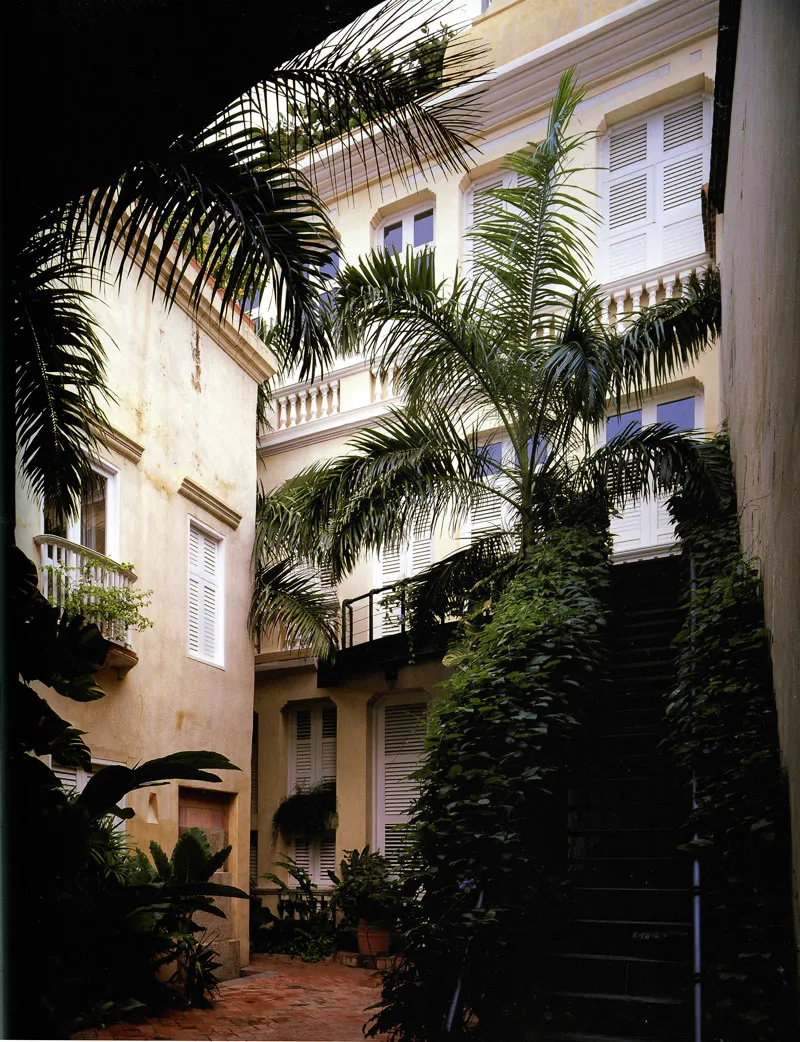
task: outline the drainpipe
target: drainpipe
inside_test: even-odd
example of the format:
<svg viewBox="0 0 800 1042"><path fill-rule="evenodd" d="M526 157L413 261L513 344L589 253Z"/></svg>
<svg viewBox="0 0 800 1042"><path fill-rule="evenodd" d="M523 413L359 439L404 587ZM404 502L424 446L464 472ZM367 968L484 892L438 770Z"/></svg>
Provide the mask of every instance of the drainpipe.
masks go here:
<svg viewBox="0 0 800 1042"><path fill-rule="evenodd" d="M702 1011L701 912L700 864L696 855L693 862L693 970L694 992L694 1042L702 1042ZM690 626L692 650L695 654L695 626L696 570L694 556L690 555ZM693 768L692 773L692 808L694 812L697 808L697 779ZM692 688L692 703L694 699L694 682ZM695 842L698 838L695 832L694 837Z"/></svg>

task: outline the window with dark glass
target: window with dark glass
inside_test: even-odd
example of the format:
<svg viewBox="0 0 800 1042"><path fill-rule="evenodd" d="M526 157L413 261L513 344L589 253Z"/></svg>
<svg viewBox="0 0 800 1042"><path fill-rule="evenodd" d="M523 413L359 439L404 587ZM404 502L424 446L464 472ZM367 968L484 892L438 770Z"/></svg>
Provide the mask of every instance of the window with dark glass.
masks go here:
<svg viewBox="0 0 800 1042"><path fill-rule="evenodd" d="M414 247L420 247L432 243L434 236L434 213L432 208L414 216Z"/></svg>
<svg viewBox="0 0 800 1042"><path fill-rule="evenodd" d="M383 243L386 250L398 253L402 251L403 245L403 225L401 220L399 222L386 226L383 233Z"/></svg>
<svg viewBox="0 0 800 1042"><path fill-rule="evenodd" d="M100 475L96 475L89 488L82 493L81 502L81 545L100 554L106 554L106 491L107 479Z"/></svg>
<svg viewBox="0 0 800 1042"><path fill-rule="evenodd" d="M657 421L661 423L670 424L680 431L690 431L695 429L695 400L693 396L683 399L662 403L657 406Z"/></svg>
<svg viewBox="0 0 800 1042"><path fill-rule="evenodd" d="M636 429L640 429L642 425L642 410L633 410L616 416L608 417L606 431L607 441L626 429L632 422Z"/></svg>

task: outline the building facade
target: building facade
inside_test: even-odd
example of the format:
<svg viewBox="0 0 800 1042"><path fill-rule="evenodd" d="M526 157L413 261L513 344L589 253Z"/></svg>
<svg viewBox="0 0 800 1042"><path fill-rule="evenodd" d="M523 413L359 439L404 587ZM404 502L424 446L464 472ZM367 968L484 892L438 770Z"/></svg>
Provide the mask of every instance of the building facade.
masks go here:
<svg viewBox="0 0 800 1042"><path fill-rule="evenodd" d="M195 313L188 303L188 285L181 284L175 305L167 310L149 280L131 277L100 292L97 312L108 356L108 384L116 399L106 410L108 423L98 430L100 456L91 462L100 480L83 495L79 517L66 529L60 529L22 485L17 490L17 544L39 565L43 590L58 601L65 578L152 591L150 606L142 608L154 625L139 632L112 621L101 626L114 644L98 680L107 697L80 705L49 691L46 696L56 712L86 733L95 771L108 764L134 765L181 750L212 749L225 755L242 770L221 772L222 782L208 791L191 782L172 782L135 791L127 798L136 815L124 824L131 841L146 851L152 839L170 853L183 827L202 826L215 846L233 845L224 879L247 890L250 799L249 771L253 691L252 648L247 629L256 485L255 452L241 450L255 440L257 386L274 372L274 364L248 322L239 325L237 314L221 322L214 298L207 292ZM214 920L226 976L235 976L248 956L248 910L244 901L228 901L230 921ZM54 764L65 785L83 788L87 774Z"/></svg>
<svg viewBox="0 0 800 1042"><path fill-rule="evenodd" d="M603 320L624 324L626 314L681 291L690 273L707 263L701 214L701 188L708 181L718 10L716 3L644 0L629 4L495 0L473 18L467 39L484 45L492 65L481 101L482 126L473 168L461 178L440 174L404 187L376 165L366 170L351 199L341 198L333 170L320 169L319 182L340 234L347 262L374 248L434 248L438 279L470 266L472 248L465 232L481 217L485 189L514 182L503 163L509 154L542 137L550 102L562 71L574 66L586 91L573 130L589 133L579 183L596 193L601 222L597 236L596 279L603 287ZM381 589L455 550L475 527L497 520L478 511L457 524L410 532L404 545L362 561L336 592L342 605L342 638L350 666L322 672L307 651L285 646L279 633L262 643L256 656L254 764L259 782L251 826L253 875L265 872L280 853L291 853L322 885L345 849L369 845L393 858L402 842L402 829L415 788L410 776L422 753L426 707L446 673L439 652L406 665L386 652L387 641L402 639L397 615L381 606ZM349 358L310 384L286 380L276 389L274 429L259 440L259 475L266 486L274 487L313 462L345 453L349 438L397 403L392 374L371 369L365 361ZM688 429L715 431L721 421L717 355L714 349L622 417L621 423L663 420ZM288 840L273 834L272 817L281 799L301 786L335 780L339 827L325 836ZM644 502L628 509L614 523L615 551L620 561L672 552L675 540L662 503ZM600 438L613 433L619 422L614 415Z"/></svg>

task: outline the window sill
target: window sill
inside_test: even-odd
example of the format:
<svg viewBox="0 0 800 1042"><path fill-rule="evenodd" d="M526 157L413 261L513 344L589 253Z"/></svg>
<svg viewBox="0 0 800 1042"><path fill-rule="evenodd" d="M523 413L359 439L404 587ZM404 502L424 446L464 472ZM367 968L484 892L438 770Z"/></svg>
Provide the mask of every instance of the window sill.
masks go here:
<svg viewBox="0 0 800 1042"><path fill-rule="evenodd" d="M192 660L213 667L222 671L225 671L225 665L202 657L191 653L187 653L187 657Z"/></svg>

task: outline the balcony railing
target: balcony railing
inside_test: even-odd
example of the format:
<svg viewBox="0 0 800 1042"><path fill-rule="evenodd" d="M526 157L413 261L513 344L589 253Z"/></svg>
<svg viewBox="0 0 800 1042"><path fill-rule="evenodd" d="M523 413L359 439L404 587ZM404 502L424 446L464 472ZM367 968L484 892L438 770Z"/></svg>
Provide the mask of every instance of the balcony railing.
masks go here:
<svg viewBox="0 0 800 1042"><path fill-rule="evenodd" d="M335 379L327 382L317 383L290 393L277 395L275 399L277 429L282 430L292 427L302 425L327 416L339 413L340 409L339 392L339 380Z"/></svg>
<svg viewBox="0 0 800 1042"><path fill-rule="evenodd" d="M78 601L81 612L88 621L95 623L103 636L112 643L130 647L129 628L117 619L109 619L91 591L92 587L101 587L106 590L117 588L129 588L138 580L135 574L111 559L59 536L43 535L33 538L40 551L40 590L51 603L62 610ZM88 592L82 595L81 587Z"/></svg>
<svg viewBox="0 0 800 1042"><path fill-rule="evenodd" d="M692 275L709 262L705 254L688 259L680 265L665 266L643 273L626 277L603 286L601 290L601 315L603 323L619 327L632 318L641 308L649 306L668 298L684 296Z"/></svg>
<svg viewBox="0 0 800 1042"><path fill-rule="evenodd" d="M366 642L370 642L381 636L405 632L406 605L405 600L406 589L405 584L399 583L375 588L357 597L344 600L341 606L341 645L342 649ZM391 598L390 603L386 603L388 594ZM392 597L389 591L398 591Z"/></svg>

